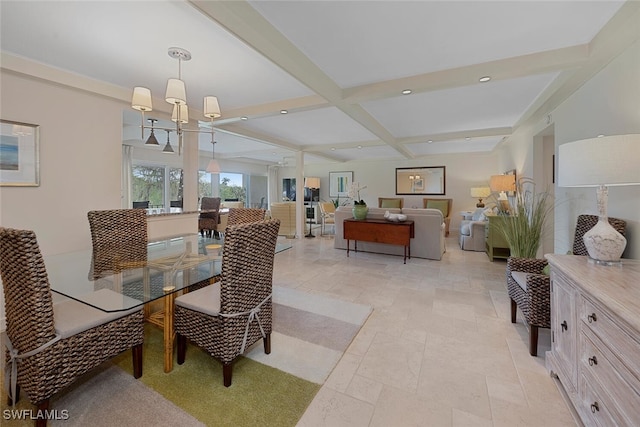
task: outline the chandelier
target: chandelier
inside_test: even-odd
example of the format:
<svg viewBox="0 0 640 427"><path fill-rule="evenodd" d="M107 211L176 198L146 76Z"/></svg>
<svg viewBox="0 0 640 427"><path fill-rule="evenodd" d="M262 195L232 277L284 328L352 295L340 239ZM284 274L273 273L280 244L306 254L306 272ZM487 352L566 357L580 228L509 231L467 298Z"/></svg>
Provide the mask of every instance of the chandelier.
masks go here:
<svg viewBox="0 0 640 427"><path fill-rule="evenodd" d="M141 112L141 134L144 141L144 129L150 129L151 133L145 144L150 145L159 145L153 130L167 130L167 144L162 152L170 153L174 152L169 143L169 133L175 131L178 137L178 154L181 154L183 143L183 133L191 132L207 133L211 135L211 141L214 145L213 119L221 117L220 109L217 97L213 96L204 96L203 115L211 120L211 130L189 129L182 127L189 122L185 83L181 77L181 67L182 61L190 61L191 53L184 49L177 47L170 47L167 52L170 57L178 60L178 78L168 78L165 98L166 102L174 106L171 119L175 124L175 128L159 127L153 126L157 119L148 119L151 125L145 125L144 113L152 111L152 100L150 88L142 87L134 87L132 99L132 108Z"/></svg>

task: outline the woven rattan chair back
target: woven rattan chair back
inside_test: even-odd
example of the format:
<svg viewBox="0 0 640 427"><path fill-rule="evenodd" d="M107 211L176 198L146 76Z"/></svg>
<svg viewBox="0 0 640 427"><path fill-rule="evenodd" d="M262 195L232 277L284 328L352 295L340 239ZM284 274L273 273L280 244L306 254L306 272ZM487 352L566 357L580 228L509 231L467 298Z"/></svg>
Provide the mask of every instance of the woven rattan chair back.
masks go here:
<svg viewBox="0 0 640 427"><path fill-rule="evenodd" d="M128 268L141 266L147 261L147 216L146 211L138 209L120 209L115 210L89 211L88 216L93 246L92 267L90 278L94 280L103 276L116 273Z"/></svg>
<svg viewBox="0 0 640 427"><path fill-rule="evenodd" d="M223 382L226 387L231 386L233 361L253 344L262 339L266 354L270 354L270 337L272 330L272 298L273 268L276 244L280 222L277 218L272 220L229 226L226 230L220 284L220 308L218 317L176 305L175 322L178 345L178 364L184 363L187 338L193 343L207 351L210 355L223 363Z"/></svg>
<svg viewBox="0 0 640 427"><path fill-rule="evenodd" d="M221 203L221 197L203 197L201 203L201 210L205 211L206 210L211 210L216 212L204 212L200 214L200 218L213 218L217 219Z"/></svg>
<svg viewBox="0 0 640 427"><path fill-rule="evenodd" d="M575 255L588 256L588 252L584 243L583 238L584 234L597 224L599 217L596 215L589 215L585 214L578 216L573 246L573 254ZM608 217L608 220L614 229L624 236L626 228L626 221L620 219Z"/></svg>
<svg viewBox="0 0 640 427"><path fill-rule="evenodd" d="M229 211L228 226L235 225L250 223L264 220L265 213L265 209L251 208L231 208Z"/></svg>
<svg viewBox="0 0 640 427"><path fill-rule="evenodd" d="M55 337L52 297L45 266L34 232L27 230L19 230L0 228L0 273L4 291L7 334L13 346L20 353L25 353L42 345Z"/></svg>

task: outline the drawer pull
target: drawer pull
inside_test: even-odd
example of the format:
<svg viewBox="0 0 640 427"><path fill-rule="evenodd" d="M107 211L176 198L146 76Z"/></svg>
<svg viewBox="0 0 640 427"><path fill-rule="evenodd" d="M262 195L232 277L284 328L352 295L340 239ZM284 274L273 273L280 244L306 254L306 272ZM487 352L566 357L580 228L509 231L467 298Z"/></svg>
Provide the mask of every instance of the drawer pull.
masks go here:
<svg viewBox="0 0 640 427"><path fill-rule="evenodd" d="M599 407L598 402L593 402L595 403L591 404L591 412L594 413L598 412L599 411Z"/></svg>
<svg viewBox="0 0 640 427"><path fill-rule="evenodd" d="M597 318L596 313L593 313L587 316L587 318L589 323L591 323L597 321Z"/></svg>
<svg viewBox="0 0 640 427"><path fill-rule="evenodd" d="M566 331L568 328L567 322L565 321L564 320L561 324L561 327L562 331Z"/></svg>
<svg viewBox="0 0 640 427"><path fill-rule="evenodd" d="M588 359L589 365L592 366L597 365L598 363L596 356L594 356L589 358Z"/></svg>

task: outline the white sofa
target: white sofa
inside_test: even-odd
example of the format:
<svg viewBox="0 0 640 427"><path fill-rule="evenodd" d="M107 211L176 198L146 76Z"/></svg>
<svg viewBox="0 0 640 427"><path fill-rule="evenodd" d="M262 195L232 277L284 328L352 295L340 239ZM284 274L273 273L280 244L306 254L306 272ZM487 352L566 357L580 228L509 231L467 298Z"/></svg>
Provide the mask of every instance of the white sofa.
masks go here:
<svg viewBox="0 0 640 427"><path fill-rule="evenodd" d="M460 240L459 240L461 249L465 250L482 252L486 251L486 232L487 220L483 208L479 208L471 215L465 217L460 226Z"/></svg>
<svg viewBox="0 0 640 427"><path fill-rule="evenodd" d="M401 213L407 215L407 220L414 220L415 235L410 244L411 253L412 257L440 260L445 250L445 228L441 211L437 209L389 208L389 209L369 207L367 218L373 218L384 219L385 210L391 213ZM352 206L340 206L335 213L335 233L334 248L347 250L347 242L343 237L343 221L352 217ZM358 241L358 251L397 255L402 256L404 252L403 246L369 242Z"/></svg>

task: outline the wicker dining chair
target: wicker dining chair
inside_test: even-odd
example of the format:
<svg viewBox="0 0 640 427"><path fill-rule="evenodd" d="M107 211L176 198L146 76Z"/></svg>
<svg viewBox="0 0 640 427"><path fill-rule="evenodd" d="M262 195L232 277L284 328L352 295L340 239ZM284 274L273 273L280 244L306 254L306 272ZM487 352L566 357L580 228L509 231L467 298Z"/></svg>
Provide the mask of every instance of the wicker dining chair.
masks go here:
<svg viewBox="0 0 640 427"><path fill-rule="evenodd" d="M229 213L228 221L227 226L234 225L256 222L259 221L263 221L265 216L265 209L251 208L230 208Z"/></svg>
<svg viewBox="0 0 640 427"><path fill-rule="evenodd" d="M178 297L175 301L175 310L174 323L177 336L178 355L177 362L182 365L185 360L187 338L197 346L202 348L223 364L223 382L225 387L231 386L233 362L258 340L263 339L264 350L266 354L270 354L270 335L272 331L272 288L274 256L280 221L276 219L272 220L229 226L226 231L220 281L212 285Z"/></svg>
<svg viewBox="0 0 640 427"><path fill-rule="evenodd" d="M198 219L198 227L199 231L204 238L205 234L209 237L217 233L217 226L219 222L221 198L219 197L203 197L201 203L201 210L210 212L201 212Z"/></svg>
<svg viewBox="0 0 640 427"><path fill-rule="evenodd" d="M132 349L134 378L139 378L142 374L143 316L141 308L110 314L71 299L54 304L45 266L34 231L0 228L0 271L4 292L6 316L6 354L12 386L9 395L9 405L18 402L21 388L40 412L48 410L51 397L75 381L80 376L107 360L128 349ZM35 419L35 426L46 426L46 418Z"/></svg>
<svg viewBox="0 0 640 427"><path fill-rule="evenodd" d="M114 274L126 269L144 266L147 260L147 215L145 210L135 209L118 209L114 210L88 211L88 217L93 247L92 260L90 279L95 280L105 275Z"/></svg>

